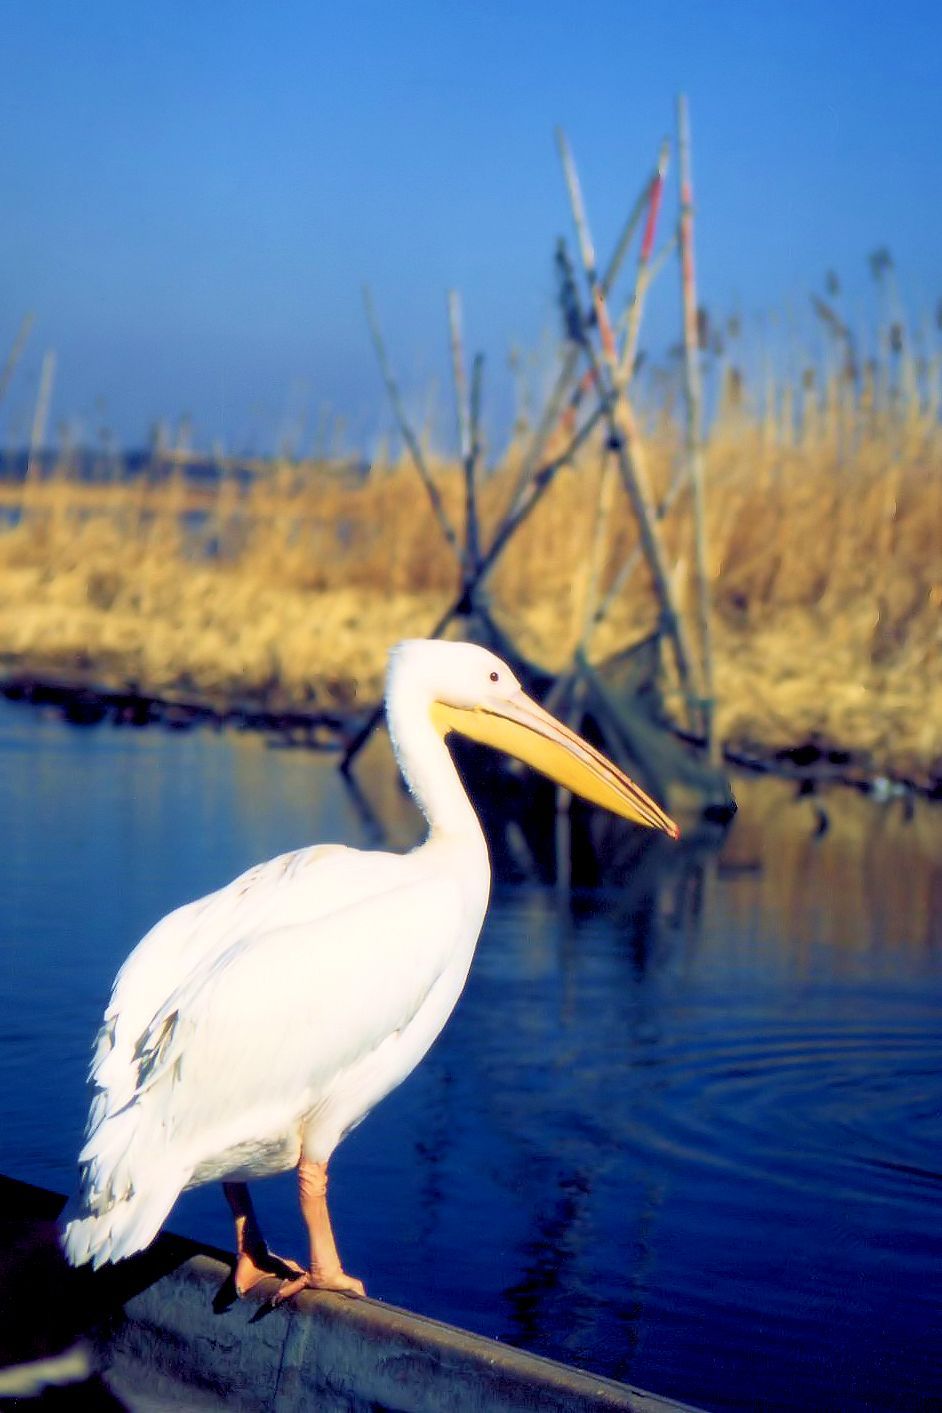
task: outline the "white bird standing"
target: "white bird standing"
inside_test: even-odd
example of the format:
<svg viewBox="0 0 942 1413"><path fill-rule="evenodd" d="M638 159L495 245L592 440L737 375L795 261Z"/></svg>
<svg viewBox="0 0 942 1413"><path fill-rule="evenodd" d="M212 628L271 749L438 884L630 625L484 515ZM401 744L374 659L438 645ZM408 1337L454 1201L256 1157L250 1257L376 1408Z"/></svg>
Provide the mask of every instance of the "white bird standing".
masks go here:
<svg viewBox="0 0 942 1413"><path fill-rule="evenodd" d="M677 827L652 800L602 755L529 698L505 662L477 646L439 641L407 641L391 652L385 699L390 732L401 771L430 826L426 842L405 856L333 846L312 846L256 866L217 892L179 908L155 924L119 971L97 1040L90 1075L94 1090L81 1164L82 1187L64 1230L63 1247L73 1265L119 1260L149 1245L182 1190L221 1178L236 1222L236 1288L240 1295L268 1274L285 1276L276 1301L309 1286L364 1294L363 1284L342 1269L332 1234L326 1201L327 1163L341 1139L419 1063L443 1027L463 989L487 906L491 875L484 837L444 741L452 729L515 756L581 796L624 817L678 837ZM245 1180L298 1168L300 1203L311 1243L307 1270L269 1254L254 1213Z"/></svg>

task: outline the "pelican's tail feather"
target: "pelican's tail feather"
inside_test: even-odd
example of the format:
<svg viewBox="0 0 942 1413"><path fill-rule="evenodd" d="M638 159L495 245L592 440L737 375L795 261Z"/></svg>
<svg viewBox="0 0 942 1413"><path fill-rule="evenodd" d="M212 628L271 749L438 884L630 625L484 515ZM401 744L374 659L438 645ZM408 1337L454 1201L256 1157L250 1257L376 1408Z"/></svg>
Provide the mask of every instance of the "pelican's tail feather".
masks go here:
<svg viewBox="0 0 942 1413"><path fill-rule="evenodd" d="M152 1181L144 1191L131 1191L113 1202L93 1208L81 1197L72 1200L63 1213L61 1239L62 1248L70 1264L77 1266L90 1262L96 1269L107 1261L118 1261L143 1249L154 1239L185 1183L185 1175L174 1173L162 1181Z"/></svg>
<svg viewBox="0 0 942 1413"><path fill-rule="evenodd" d="M189 1176L166 1143L166 1128L153 1106L133 1103L116 1113L96 1116L94 1105L89 1135L79 1157L82 1172L81 1193L64 1212L63 1249L73 1266L91 1261L96 1268L108 1260L119 1260L145 1247L153 1239Z"/></svg>

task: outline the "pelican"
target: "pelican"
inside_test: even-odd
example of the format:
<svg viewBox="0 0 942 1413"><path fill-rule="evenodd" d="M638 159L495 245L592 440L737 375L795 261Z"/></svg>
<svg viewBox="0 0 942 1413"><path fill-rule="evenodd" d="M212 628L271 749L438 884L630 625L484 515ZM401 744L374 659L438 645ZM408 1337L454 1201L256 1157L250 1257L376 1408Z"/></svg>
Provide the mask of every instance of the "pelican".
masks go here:
<svg viewBox="0 0 942 1413"><path fill-rule="evenodd" d="M426 841L405 856L330 845L304 848L255 866L218 891L169 913L139 942L118 973L94 1050L90 1074L92 1098L84 1146L79 1155L81 1183L63 1231L63 1249L73 1265L121 1260L151 1243L182 1190L221 1179L236 1225L235 1287L240 1296L268 1275L281 1276L274 1304L307 1287L364 1295L364 1285L342 1269L327 1208L327 1168L337 1144L418 1065L442 1029L462 992L486 912L491 874L484 836L445 745L452 730L518 758L586 800L677 839L679 830L655 802L600 753L527 696L507 664L482 647L457 642L409 640L390 652L385 703L390 735L400 769L429 826ZM306 1269L269 1253L252 1206L246 1180L295 1169L311 1253Z"/></svg>

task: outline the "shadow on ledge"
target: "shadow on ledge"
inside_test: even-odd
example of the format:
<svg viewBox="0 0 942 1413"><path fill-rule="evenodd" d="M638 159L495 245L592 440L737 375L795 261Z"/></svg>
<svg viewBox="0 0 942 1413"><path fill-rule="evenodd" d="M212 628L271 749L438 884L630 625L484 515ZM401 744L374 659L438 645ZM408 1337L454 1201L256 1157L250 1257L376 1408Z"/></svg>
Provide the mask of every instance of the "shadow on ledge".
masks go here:
<svg viewBox="0 0 942 1413"><path fill-rule="evenodd" d="M65 1202L59 1195L0 1175L0 1406L33 1369L74 1369L77 1377L20 1406L43 1407L51 1391L56 1407L71 1406L152 1410L175 1407L244 1409L397 1410L401 1413L510 1413L538 1408L543 1413L593 1413L597 1410L631 1410L635 1413L678 1413L684 1406L378 1302L309 1291L276 1310L268 1304L278 1282L264 1282L243 1300L232 1301L232 1261L225 1253L173 1235L161 1235L145 1253L96 1272L69 1269L57 1251L55 1222ZM96 1378L92 1344L108 1390ZM81 1356L74 1351L86 1351L85 1379L81 1375Z"/></svg>

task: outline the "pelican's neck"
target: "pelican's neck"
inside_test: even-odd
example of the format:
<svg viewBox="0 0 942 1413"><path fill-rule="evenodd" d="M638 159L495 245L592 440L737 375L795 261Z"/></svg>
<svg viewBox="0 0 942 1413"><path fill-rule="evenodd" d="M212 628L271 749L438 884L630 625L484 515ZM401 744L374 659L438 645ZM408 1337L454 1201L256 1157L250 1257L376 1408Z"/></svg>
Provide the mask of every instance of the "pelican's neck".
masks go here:
<svg viewBox="0 0 942 1413"><path fill-rule="evenodd" d="M413 796L429 824L430 840L452 838L484 846L484 837L476 814L464 789L444 740L431 718L430 705L423 692L413 689L405 672L393 677L387 696L386 709L391 739L399 767Z"/></svg>

